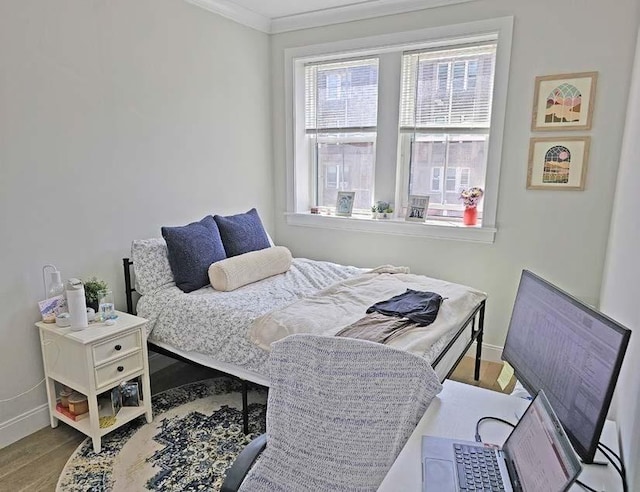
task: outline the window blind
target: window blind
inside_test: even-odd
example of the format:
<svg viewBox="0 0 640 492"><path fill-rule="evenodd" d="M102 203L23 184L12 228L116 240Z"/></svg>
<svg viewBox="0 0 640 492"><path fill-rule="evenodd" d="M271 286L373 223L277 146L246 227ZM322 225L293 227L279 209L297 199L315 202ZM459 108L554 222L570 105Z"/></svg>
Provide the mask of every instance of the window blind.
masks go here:
<svg viewBox="0 0 640 492"><path fill-rule="evenodd" d="M416 52L403 53L400 125L403 131L443 129L489 129L490 123L495 67L496 43L485 44L481 45Z"/></svg>
<svg viewBox="0 0 640 492"><path fill-rule="evenodd" d="M377 120L378 88L378 58L373 58L318 63L305 65L305 128L308 133L324 132L375 131Z"/></svg>

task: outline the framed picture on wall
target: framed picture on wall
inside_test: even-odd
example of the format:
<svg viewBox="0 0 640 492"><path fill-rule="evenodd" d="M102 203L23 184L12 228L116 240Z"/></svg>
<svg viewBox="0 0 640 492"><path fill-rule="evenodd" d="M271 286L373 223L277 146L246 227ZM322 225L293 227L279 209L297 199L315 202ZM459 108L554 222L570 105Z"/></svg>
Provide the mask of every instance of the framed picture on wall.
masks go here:
<svg viewBox="0 0 640 492"><path fill-rule="evenodd" d="M561 137L559 138L532 138L530 144L527 180L527 189L536 190L544 189L549 190L584 190L590 143L590 137Z"/></svg>
<svg viewBox="0 0 640 492"><path fill-rule="evenodd" d="M597 78L598 72L582 72L582 73L542 76L536 78L535 86L532 125L532 131L583 130L591 130Z"/></svg>
<svg viewBox="0 0 640 492"><path fill-rule="evenodd" d="M424 222L427 216L428 207L430 196L410 195L409 197L407 209L405 216L405 221Z"/></svg>
<svg viewBox="0 0 640 492"><path fill-rule="evenodd" d="M337 196L336 209L335 216L341 216L350 217L352 214L353 206L354 204L355 192L351 191L338 191Z"/></svg>

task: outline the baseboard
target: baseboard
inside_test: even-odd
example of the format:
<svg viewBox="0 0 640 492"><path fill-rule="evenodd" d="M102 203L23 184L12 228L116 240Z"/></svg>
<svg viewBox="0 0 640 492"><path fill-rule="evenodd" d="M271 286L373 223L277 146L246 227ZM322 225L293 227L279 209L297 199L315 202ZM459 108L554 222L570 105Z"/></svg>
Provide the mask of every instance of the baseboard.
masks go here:
<svg viewBox="0 0 640 492"><path fill-rule="evenodd" d="M484 343L482 345L482 350L481 359L487 361L493 362L502 363L502 359L501 358L503 347ZM477 345L475 340L465 355L475 358L476 350Z"/></svg>
<svg viewBox="0 0 640 492"><path fill-rule="evenodd" d="M45 427L50 424L48 405L45 403L4 422L0 423L0 449L5 447Z"/></svg>
<svg viewBox="0 0 640 492"><path fill-rule="evenodd" d="M149 366L150 374L157 372L177 362L176 360L158 353L150 352L148 360L149 360Z"/></svg>

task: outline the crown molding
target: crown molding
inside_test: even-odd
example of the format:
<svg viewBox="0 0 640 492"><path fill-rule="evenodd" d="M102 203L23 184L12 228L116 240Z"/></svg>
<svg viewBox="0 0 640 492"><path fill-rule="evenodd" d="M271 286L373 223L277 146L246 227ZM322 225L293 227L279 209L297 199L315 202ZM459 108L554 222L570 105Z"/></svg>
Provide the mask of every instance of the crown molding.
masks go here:
<svg viewBox="0 0 640 492"><path fill-rule="evenodd" d="M469 2L474 0L374 0L337 7L324 9L306 13L280 17L272 19L270 33L274 34L296 30L330 25L384 16Z"/></svg>
<svg viewBox="0 0 640 492"><path fill-rule="evenodd" d="M190 3L249 27L270 34L274 34L309 28L318 27L420 10L470 2L474 0L366 0L343 6L324 9L299 14L270 18L240 6L229 0L184 0Z"/></svg>
<svg viewBox="0 0 640 492"><path fill-rule="evenodd" d="M260 31L270 34L272 22L270 18L257 13L251 10L247 9L227 0L184 0L187 2L232 20L236 22Z"/></svg>

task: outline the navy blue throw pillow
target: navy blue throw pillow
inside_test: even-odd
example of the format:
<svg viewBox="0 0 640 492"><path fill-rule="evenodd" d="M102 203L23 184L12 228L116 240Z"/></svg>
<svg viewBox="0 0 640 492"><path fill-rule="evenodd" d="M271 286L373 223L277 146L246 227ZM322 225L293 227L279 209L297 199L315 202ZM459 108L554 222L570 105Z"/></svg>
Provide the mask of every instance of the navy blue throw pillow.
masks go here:
<svg viewBox="0 0 640 492"><path fill-rule="evenodd" d="M225 252L217 225L213 217L209 215L198 222L191 223L187 225L178 227L162 227L162 235L167 244L169 262L177 286L184 292L192 292L209 284L208 269L211 264L226 258Z"/></svg>
<svg viewBox="0 0 640 492"><path fill-rule="evenodd" d="M257 211L254 207L246 213L229 216L222 216L216 215L214 218L218 226L227 257L231 257L243 254L249 252L264 249L270 247L268 237Z"/></svg>

